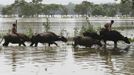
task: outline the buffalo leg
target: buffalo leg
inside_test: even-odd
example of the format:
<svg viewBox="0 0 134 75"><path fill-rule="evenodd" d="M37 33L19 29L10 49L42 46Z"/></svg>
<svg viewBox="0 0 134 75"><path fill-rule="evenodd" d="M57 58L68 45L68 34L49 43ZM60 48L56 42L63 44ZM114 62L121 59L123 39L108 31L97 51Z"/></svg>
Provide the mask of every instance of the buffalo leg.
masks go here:
<svg viewBox="0 0 134 75"><path fill-rule="evenodd" d="M38 46L38 42L36 42L35 45L36 48Z"/></svg>
<svg viewBox="0 0 134 75"><path fill-rule="evenodd" d="M30 45L31 46L33 46L33 44L36 44L32 42Z"/></svg>
<svg viewBox="0 0 134 75"><path fill-rule="evenodd" d="M117 43L118 42L114 41L114 48L117 48Z"/></svg>
<svg viewBox="0 0 134 75"><path fill-rule="evenodd" d="M58 48L58 44L54 42L50 42L52 43L48 43L50 47L51 44L55 44Z"/></svg>
<svg viewBox="0 0 134 75"><path fill-rule="evenodd" d="M21 44L23 43L19 42L19 46L21 46Z"/></svg>
<svg viewBox="0 0 134 75"><path fill-rule="evenodd" d="M25 46L26 46L24 42L22 43L24 47Z"/></svg>
<svg viewBox="0 0 134 75"><path fill-rule="evenodd" d="M58 48L58 44L54 42L52 43L55 44Z"/></svg>
<svg viewBox="0 0 134 75"><path fill-rule="evenodd" d="M77 45L75 42L73 46L75 48Z"/></svg>
<svg viewBox="0 0 134 75"><path fill-rule="evenodd" d="M5 44L7 43L3 43L3 46L7 45Z"/></svg>
<svg viewBox="0 0 134 75"><path fill-rule="evenodd" d="M21 43L19 43L19 46L21 46Z"/></svg>
<svg viewBox="0 0 134 75"><path fill-rule="evenodd" d="M9 42L6 42L2 45L4 46L8 46Z"/></svg>
<svg viewBox="0 0 134 75"><path fill-rule="evenodd" d="M106 48L106 44L107 44L105 39L104 42L104 48Z"/></svg>
<svg viewBox="0 0 134 75"><path fill-rule="evenodd" d="M48 43L49 48L51 44L52 43Z"/></svg>
<svg viewBox="0 0 134 75"><path fill-rule="evenodd" d="M19 45L20 47L22 43L24 47L25 46L26 46L23 41L19 43Z"/></svg>

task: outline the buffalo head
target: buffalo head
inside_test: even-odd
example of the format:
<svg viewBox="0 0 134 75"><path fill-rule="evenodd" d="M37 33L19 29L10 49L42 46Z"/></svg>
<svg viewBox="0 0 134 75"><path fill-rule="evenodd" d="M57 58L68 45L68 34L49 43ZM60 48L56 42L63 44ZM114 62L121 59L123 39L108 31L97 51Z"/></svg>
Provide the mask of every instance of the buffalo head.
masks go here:
<svg viewBox="0 0 134 75"><path fill-rule="evenodd" d="M60 36L59 35L58 40L65 42L67 42L67 38L63 37L65 36Z"/></svg>
<svg viewBox="0 0 134 75"><path fill-rule="evenodd" d="M124 41L128 44L130 44L130 42L128 38L126 37L124 37Z"/></svg>

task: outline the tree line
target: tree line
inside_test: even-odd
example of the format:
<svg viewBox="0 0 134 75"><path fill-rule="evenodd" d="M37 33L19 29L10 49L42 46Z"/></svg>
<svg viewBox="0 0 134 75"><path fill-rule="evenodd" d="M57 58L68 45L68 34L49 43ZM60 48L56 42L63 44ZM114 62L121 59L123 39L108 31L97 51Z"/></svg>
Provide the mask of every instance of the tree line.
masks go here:
<svg viewBox="0 0 134 75"><path fill-rule="evenodd" d="M17 14L20 17L38 17L40 15L47 15L53 17L51 16L58 15L80 15L97 16L106 16L113 17L117 15L123 16L121 15L130 16L134 16L134 0L121 0L121 2L117 4L118 3L104 4L96 4L86 1L81 2L83 3L77 4L69 3L68 5L54 4L43 4L42 1L44 0L32 0L31 2L27 2L24 0L15 0L15 2L14 3L10 5L4 6L1 12L4 15L13 15Z"/></svg>

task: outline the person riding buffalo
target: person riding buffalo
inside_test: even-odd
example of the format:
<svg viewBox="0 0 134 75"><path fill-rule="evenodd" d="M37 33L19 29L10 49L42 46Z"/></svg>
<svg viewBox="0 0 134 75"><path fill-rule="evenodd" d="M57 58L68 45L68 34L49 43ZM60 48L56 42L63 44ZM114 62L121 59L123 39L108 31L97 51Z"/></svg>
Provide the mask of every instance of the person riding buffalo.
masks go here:
<svg viewBox="0 0 134 75"><path fill-rule="evenodd" d="M14 34L18 35L17 30L17 25L14 23L12 26L12 28L11 33Z"/></svg>
<svg viewBox="0 0 134 75"><path fill-rule="evenodd" d="M114 19L113 21L112 19L110 23L106 23L104 26L107 31L111 31L112 29L112 24L114 23Z"/></svg>
<svg viewBox="0 0 134 75"><path fill-rule="evenodd" d="M20 38L20 40L22 40L19 34L18 32L17 34L17 26L14 22L14 24L12 24L11 34L14 34Z"/></svg>

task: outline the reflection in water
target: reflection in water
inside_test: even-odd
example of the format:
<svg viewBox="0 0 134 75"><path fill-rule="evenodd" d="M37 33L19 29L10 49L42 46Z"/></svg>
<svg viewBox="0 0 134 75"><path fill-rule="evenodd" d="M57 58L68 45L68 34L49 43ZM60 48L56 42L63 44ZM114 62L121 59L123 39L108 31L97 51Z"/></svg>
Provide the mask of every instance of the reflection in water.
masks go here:
<svg viewBox="0 0 134 75"><path fill-rule="evenodd" d="M101 73L97 75L106 75L104 74L109 75L125 75L125 73L121 71L125 71L123 70L121 70L125 67L124 62L125 62L123 58L125 56L122 56L128 53L126 51L122 52L122 49L113 49L115 48L111 49L104 49L100 50L90 49L84 48L86 49L79 49L75 51L76 64L77 62L79 66L80 65L83 65L80 67L83 67L83 69L88 69L92 68L92 70L97 71L95 72L99 72ZM92 67L90 66L93 66L93 69ZM89 63L86 63L87 62ZM131 72L130 73L131 75Z"/></svg>
<svg viewBox="0 0 134 75"><path fill-rule="evenodd" d="M127 71L130 74L134 72L132 71L134 67L131 65L133 62L133 53L134 53L131 47L130 46L130 50L127 51L129 52L123 52L118 49L104 49L82 48L78 48L76 49L71 46L72 45L67 45L60 43L58 43L60 47L53 46L51 47L46 46L32 47L18 47L16 46L2 47L0 54L1 58L0 63L1 68L0 67L0 72L2 71L3 74L1 75L22 75L26 74L39 75L61 75L65 74L74 75L83 75L81 74L88 75L90 74L95 75L125 75L126 73L126 70L131 69L131 70ZM3 68L5 69L2 70L2 67Z"/></svg>
<svg viewBox="0 0 134 75"><path fill-rule="evenodd" d="M12 67L13 71L16 71L16 65L17 67L16 62L16 54L15 50L12 50L12 65L13 69Z"/></svg>
<svg viewBox="0 0 134 75"><path fill-rule="evenodd" d="M24 60L25 53L24 55L23 50L25 50L25 48L23 47L11 47L7 48L4 48L4 50L5 58L9 60L5 61L10 65L12 65L12 71L15 72L17 67L18 63L21 64L22 60L23 58Z"/></svg>

